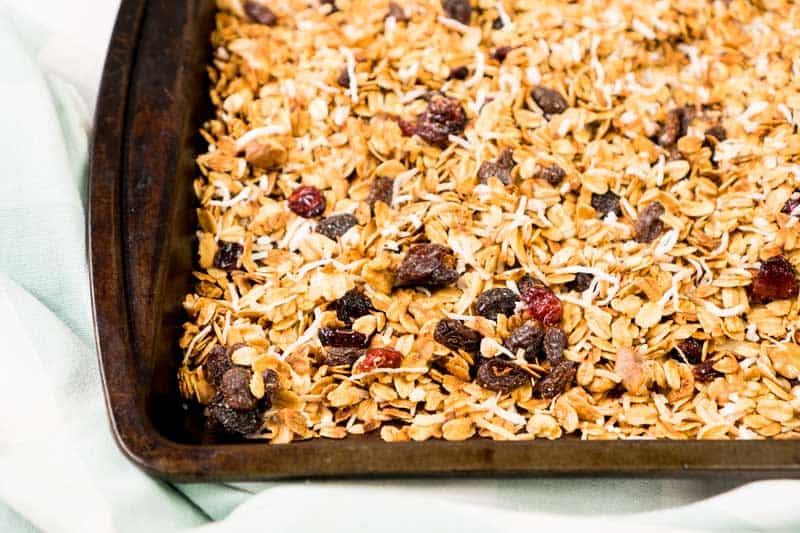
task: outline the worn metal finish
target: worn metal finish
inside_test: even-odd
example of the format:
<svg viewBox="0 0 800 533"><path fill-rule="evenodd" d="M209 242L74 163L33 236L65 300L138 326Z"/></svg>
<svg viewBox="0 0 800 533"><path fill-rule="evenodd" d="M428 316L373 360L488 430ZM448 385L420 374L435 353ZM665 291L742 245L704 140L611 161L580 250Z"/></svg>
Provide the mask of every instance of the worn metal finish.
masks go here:
<svg viewBox="0 0 800 533"><path fill-rule="evenodd" d="M97 109L91 167L90 249L96 338L111 425L120 449L136 464L153 475L174 480L248 480L294 477L361 475L567 474L640 475L684 475L721 474L748 477L800 476L800 441L582 441L572 438L555 441L500 442L481 439L458 442L384 443L375 435L335 440L319 440L272 446L265 443L226 443L202 431L202 417L196 408L185 409L177 393L176 370L181 356L177 341L184 316L180 304L191 283L195 217L191 182L196 172L193 161L201 141L196 129L212 111L207 103L205 66L210 54L208 38L212 26L213 0L123 0L108 54Z"/></svg>

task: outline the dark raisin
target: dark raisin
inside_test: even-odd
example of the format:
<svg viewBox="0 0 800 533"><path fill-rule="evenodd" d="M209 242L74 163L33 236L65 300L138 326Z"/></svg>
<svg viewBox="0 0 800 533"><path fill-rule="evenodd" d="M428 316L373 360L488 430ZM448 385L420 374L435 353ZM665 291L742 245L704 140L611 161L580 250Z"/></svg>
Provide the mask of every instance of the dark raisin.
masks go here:
<svg viewBox="0 0 800 533"><path fill-rule="evenodd" d="M480 363L477 369L476 376L476 381L480 386L493 391L506 393L530 383L530 376L521 368L517 365L509 361L495 357L484 360Z"/></svg>
<svg viewBox="0 0 800 533"><path fill-rule="evenodd" d="M397 271L396 282L397 286L419 285L437 287L451 284L457 280L460 274L455 270L456 260L451 250L443 245L426 243L412 245L403 259Z"/></svg>
<svg viewBox="0 0 800 533"><path fill-rule="evenodd" d="M568 339L564 331L557 327L547 327L544 335L543 346L547 359L553 369L563 360L563 353L566 348Z"/></svg>
<svg viewBox="0 0 800 533"><path fill-rule="evenodd" d="M249 18L261 24L269 26L274 26L277 21L277 17L271 9L260 2L255 0L248 0L243 4L244 11Z"/></svg>
<svg viewBox="0 0 800 533"><path fill-rule="evenodd" d="M323 360L324 364L331 366L340 366L344 365L349 366L365 354L366 350L362 348L338 347L332 347L326 350Z"/></svg>
<svg viewBox="0 0 800 533"><path fill-rule="evenodd" d="M206 409L206 414L209 418L211 422L216 422L226 432L239 435L247 435L256 432L262 424L256 411L252 410L244 411L232 409L226 406L221 397L210 404Z"/></svg>
<svg viewBox="0 0 800 533"><path fill-rule="evenodd" d="M315 226L315 231L333 240L335 240L345 234L349 229L357 224L357 219L351 214L347 213L343 214L332 215L324 218Z"/></svg>
<svg viewBox="0 0 800 533"><path fill-rule="evenodd" d="M416 123L407 121L400 119L395 119L397 123L401 130L402 135L407 137L416 134Z"/></svg>
<svg viewBox="0 0 800 533"><path fill-rule="evenodd" d="M391 207L393 195L393 179L388 177L378 176L373 179L370 185L367 200L369 206L374 209L375 203L380 201Z"/></svg>
<svg viewBox="0 0 800 533"><path fill-rule="evenodd" d="M561 360L549 373L538 381L534 387L534 394L544 399L551 399L564 392L570 387L576 375L578 363L568 360Z"/></svg>
<svg viewBox="0 0 800 533"><path fill-rule="evenodd" d="M320 328L318 333L320 342L323 346L346 347L353 347L358 348L363 347L367 344L367 339L365 335L359 332L347 329L335 328Z"/></svg>
<svg viewBox="0 0 800 533"><path fill-rule="evenodd" d="M687 133L693 114L691 108L687 107L681 107L670 110L667 114L664 124L657 140L662 147L671 147L675 145L677 141Z"/></svg>
<svg viewBox="0 0 800 533"><path fill-rule="evenodd" d="M389 2L388 6L388 10L387 17L392 17L398 22L404 22L409 20L409 19L404 9L400 5L395 2Z"/></svg>
<svg viewBox="0 0 800 533"><path fill-rule="evenodd" d="M338 11L339 11L339 9L335 2L335 0L320 0L320 6L324 6L327 5L331 6L330 10L327 14L332 14Z"/></svg>
<svg viewBox="0 0 800 533"><path fill-rule="evenodd" d="M508 55L514 48L510 46L502 46L495 49L491 57L501 63L505 60Z"/></svg>
<svg viewBox="0 0 800 533"><path fill-rule="evenodd" d="M592 193L591 200L591 204L600 218L604 218L609 212L614 212L617 217L622 217L622 212L619 204L620 202L620 197L610 190L605 193L601 194Z"/></svg>
<svg viewBox="0 0 800 533"><path fill-rule="evenodd" d="M388 348L374 348L367 350L365 357L354 370L359 373L369 372L378 368L396 368L400 367L403 358L402 353L396 350Z"/></svg>
<svg viewBox="0 0 800 533"><path fill-rule="evenodd" d="M717 361L712 359L707 359L707 360L697 365L693 368L693 372L695 380L701 382L709 382L718 377L723 377L725 374L714 369L713 366Z"/></svg>
<svg viewBox="0 0 800 533"><path fill-rule="evenodd" d="M461 104L456 99L447 97L438 93L436 93L430 97L427 107L419 116L414 131L417 135L428 143L443 149L449 145L449 135L458 135L462 133L467 123L467 116Z"/></svg>
<svg viewBox="0 0 800 533"><path fill-rule="evenodd" d="M479 332L464 325L461 321L453 319L443 319L438 322L434 332L434 340L453 350L457 350L462 349L468 352L479 352L482 336Z"/></svg>
<svg viewBox="0 0 800 533"><path fill-rule="evenodd" d="M634 225L635 233L635 241L642 243L647 243L651 242L659 236L663 231L663 223L660 218L665 212L663 205L659 201L654 201L646 206L640 213Z"/></svg>
<svg viewBox="0 0 800 533"><path fill-rule="evenodd" d="M531 95L538 107L547 115L559 114L564 112L568 106L566 101L564 98L558 91L541 86L538 86L531 90Z"/></svg>
<svg viewBox="0 0 800 533"><path fill-rule="evenodd" d="M346 292L336 303L336 310L337 318L341 321L349 324L354 320L362 316L369 314L372 308L372 302L364 293L355 288Z"/></svg>
<svg viewBox="0 0 800 533"><path fill-rule="evenodd" d="M339 86L343 88L349 88L350 84L350 80L349 73L346 67L342 67L340 71L336 81Z"/></svg>
<svg viewBox="0 0 800 533"><path fill-rule="evenodd" d="M540 178L544 179L549 183L554 186L559 185L563 180L567 173L559 166L554 164L553 165L549 165L543 168L539 176Z"/></svg>
<svg viewBox="0 0 800 533"><path fill-rule="evenodd" d="M581 272L577 273L572 281L566 283L566 288L573 291L582 292L588 289L594 279L594 275L587 273Z"/></svg>
<svg viewBox="0 0 800 533"><path fill-rule="evenodd" d="M522 293L537 285L545 285L539 280L534 278L526 273L517 281L518 289Z"/></svg>
<svg viewBox="0 0 800 533"><path fill-rule="evenodd" d="M498 314L502 314L508 317L512 316L515 311L516 304L519 298L512 290L505 288L492 288L480 294L477 299L475 305L475 309L478 314L490 320L496 320Z"/></svg>
<svg viewBox="0 0 800 533"><path fill-rule="evenodd" d="M491 176L497 177L504 185L510 185L512 182L512 170L515 164L513 157L513 153L511 149L504 149L498 156L496 160L483 162L479 168L478 173L479 183L486 183Z"/></svg>
<svg viewBox="0 0 800 533"><path fill-rule="evenodd" d="M264 385L264 395L259 402L259 407L265 410L272 407L272 403L276 394L280 388L280 382L278 374L274 370L269 369L262 371L262 378Z"/></svg>
<svg viewBox="0 0 800 533"><path fill-rule="evenodd" d="M681 340L669 353L671 358L681 362L686 361L692 364L699 364L702 360L703 343L699 339L691 338L692 337Z"/></svg>
<svg viewBox="0 0 800 533"><path fill-rule="evenodd" d="M447 17L454 19L464 24L469 24L472 10L469 0L441 0L442 7Z"/></svg>
<svg viewBox="0 0 800 533"><path fill-rule="evenodd" d="M705 137L714 137L718 142L722 142L726 140L727 136L726 131L721 125L716 125L709 128L705 131Z"/></svg>
<svg viewBox="0 0 800 533"><path fill-rule="evenodd" d="M522 300L526 307L526 312L527 316L534 318L546 325L552 326L559 324L562 318L563 310L563 306L561 302L551 289L542 285L535 285L527 290L522 292Z"/></svg>
<svg viewBox="0 0 800 533"><path fill-rule="evenodd" d="M324 196L320 190L313 186L300 186L292 193L288 199L288 205L291 210L298 215L305 218L311 218L322 214L326 207L326 201Z"/></svg>
<svg viewBox="0 0 800 533"><path fill-rule="evenodd" d="M491 25L492 29L497 30L503 29L504 25L502 18L498 16L494 19L493 20Z"/></svg>
<svg viewBox="0 0 800 533"><path fill-rule="evenodd" d="M224 374L234 366L225 347L217 344L209 351L204 365L205 375L208 381L217 386L221 381Z"/></svg>
<svg viewBox="0 0 800 533"><path fill-rule="evenodd" d="M800 191L795 191L786 202L782 208L781 212L792 216L796 216L800 217Z"/></svg>
<svg viewBox="0 0 800 533"><path fill-rule="evenodd" d="M251 370L241 367L234 367L225 372L220 383L220 390L224 404L231 409L242 410L250 410L254 408L256 404L256 399L250 391L250 383L252 376Z"/></svg>
<svg viewBox="0 0 800 533"><path fill-rule="evenodd" d="M461 66L451 69L449 75L449 79L453 79L462 80L466 79L469 74L469 70L467 66Z"/></svg>
<svg viewBox="0 0 800 533"><path fill-rule="evenodd" d="M523 350L525 359L530 362L537 361L541 353L544 334L544 328L540 322L536 320L529 320L512 330L504 342L504 346L516 355L519 350Z"/></svg>
<svg viewBox="0 0 800 533"><path fill-rule="evenodd" d="M223 270L230 272L238 268L240 262L240 258L245 248L241 244L234 242L220 241L219 246L214 258L214 266Z"/></svg>
<svg viewBox="0 0 800 533"><path fill-rule="evenodd" d="M748 289L749 300L753 303L766 303L776 300L793 298L797 296L799 288L795 270L791 263L781 254L770 258L763 262Z"/></svg>

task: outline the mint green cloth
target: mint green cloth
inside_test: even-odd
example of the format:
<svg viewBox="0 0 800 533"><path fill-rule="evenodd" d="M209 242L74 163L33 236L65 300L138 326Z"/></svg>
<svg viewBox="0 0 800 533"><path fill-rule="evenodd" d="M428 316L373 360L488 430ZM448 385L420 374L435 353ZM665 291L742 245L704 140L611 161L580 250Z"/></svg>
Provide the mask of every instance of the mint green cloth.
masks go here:
<svg viewBox="0 0 800 533"><path fill-rule="evenodd" d="M580 527L592 531L800 531L800 481L760 482L739 488L734 479L539 479L535 478L453 479L169 485L145 476L123 457L112 440L103 402L92 331L85 235L87 187L86 171L92 109L116 5L111 0L49 0L0 2L0 225L0 462L0 532L56 531L342 531L450 531L571 530Z"/></svg>

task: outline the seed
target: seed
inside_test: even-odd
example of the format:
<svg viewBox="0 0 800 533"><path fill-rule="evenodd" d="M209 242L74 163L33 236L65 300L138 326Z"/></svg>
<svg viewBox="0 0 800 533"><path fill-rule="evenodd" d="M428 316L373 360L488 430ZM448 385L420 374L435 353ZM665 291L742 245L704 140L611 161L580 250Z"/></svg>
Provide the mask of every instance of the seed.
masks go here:
<svg viewBox="0 0 800 533"><path fill-rule="evenodd" d="M360 373L369 372L378 368L399 368L403 358L402 353L396 350L388 348L374 348L368 350L364 359L356 367L355 372Z"/></svg>
<svg viewBox="0 0 800 533"><path fill-rule="evenodd" d="M540 322L536 320L529 320L512 330L504 342L504 346L516 355L522 349L525 359L530 362L536 362L541 355L544 332L544 328Z"/></svg>
<svg viewBox="0 0 800 533"><path fill-rule="evenodd" d="M559 185L563 180L566 175L566 173L562 168L557 165L553 164L554 165L549 165L543 168L541 172L539 177L545 180L552 185L555 186Z"/></svg>
<svg viewBox="0 0 800 533"><path fill-rule="evenodd" d="M564 112L568 106L566 101L562 95L555 90L542 86L538 86L531 91L531 95L538 107L547 115L560 114Z"/></svg>
<svg viewBox="0 0 800 533"><path fill-rule="evenodd" d="M476 374L476 381L480 386L493 391L506 393L530 383L530 376L516 364L500 358L494 357L483 361L479 364Z"/></svg>
<svg viewBox="0 0 800 533"><path fill-rule="evenodd" d="M446 16L468 25L470 21L472 9L469 0L441 0L441 4Z"/></svg>
<svg viewBox="0 0 800 533"><path fill-rule="evenodd" d="M435 287L449 285L456 281L460 275L455 269L456 262L452 251L443 245L429 244L415 244L410 247L397 272L396 281L396 286L421 285Z"/></svg>
<svg viewBox="0 0 800 533"><path fill-rule="evenodd" d="M249 18L261 24L269 26L274 26L277 21L277 17L273 11L270 8L255 0L247 0L243 7L246 14Z"/></svg>
<svg viewBox="0 0 800 533"><path fill-rule="evenodd" d="M475 309L478 314L490 320L496 320L498 314L502 314L508 317L512 316L515 310L516 304L519 298L512 290L505 288L493 288L481 293L477 299L475 305Z"/></svg>
<svg viewBox="0 0 800 533"><path fill-rule="evenodd" d="M791 263L782 255L770 257L762 263L757 274L748 289L749 300L753 303L766 303L776 300L787 299L797 297L799 288L796 272Z"/></svg>
<svg viewBox="0 0 800 533"><path fill-rule="evenodd" d="M479 352L482 335L478 332L466 326L460 321L453 319L443 319L438 322L434 332L434 340L453 350L457 350L462 349L468 352Z"/></svg>
<svg viewBox="0 0 800 533"><path fill-rule="evenodd" d="M346 347L351 347L358 348L363 347L367 344L367 339L365 335L359 332L347 329L333 328L320 328L318 334L320 342L323 346Z"/></svg>
<svg viewBox="0 0 800 533"><path fill-rule="evenodd" d="M357 318L369 314L372 309L372 302L364 293L355 288L346 292L336 303L336 310L337 318L341 321L350 324Z"/></svg>
<svg viewBox="0 0 800 533"><path fill-rule="evenodd" d="M610 212L614 212L617 217L622 217L622 212L619 205L620 201L620 197L610 190L605 193L601 194L592 193L591 200L591 204L597 213L599 218L604 218Z"/></svg>
<svg viewBox="0 0 800 533"><path fill-rule="evenodd" d="M642 243L646 243L651 242L659 236L663 231L663 223L660 218L665 213L665 209L660 202L656 201L646 206L642 211L634 225L635 233L635 241Z"/></svg>
<svg viewBox="0 0 800 533"><path fill-rule="evenodd" d="M545 376L537 382L534 388L534 393L544 399L551 399L566 391L572 383L576 374L578 364L572 361L566 360L562 360Z"/></svg>
<svg viewBox="0 0 800 533"><path fill-rule="evenodd" d="M357 219L351 214L346 213L344 214L333 215L324 218L315 226L315 231L333 240L335 240L345 234L349 229L357 224Z"/></svg>
<svg viewBox="0 0 800 533"><path fill-rule="evenodd" d="M380 201L384 203L388 206L391 206L393 197L393 178L378 176L373 179L370 185L367 200L368 204L373 210L376 202Z"/></svg>
<svg viewBox="0 0 800 533"><path fill-rule="evenodd" d="M527 290L522 292L522 300L526 307L526 315L540 321L546 325L557 325L562 320L563 308L562 303L552 290L542 285L535 285Z"/></svg>
<svg viewBox="0 0 800 533"><path fill-rule="evenodd" d="M326 207L326 203L325 198L320 190L313 186L300 186L292 193L288 199L288 208L298 215L305 218L310 218L322 214Z"/></svg>
<svg viewBox="0 0 800 533"><path fill-rule="evenodd" d="M244 248L241 244L234 242L220 241L219 246L214 258L214 266L223 270L230 272L238 268L239 266L241 254L243 253Z"/></svg>

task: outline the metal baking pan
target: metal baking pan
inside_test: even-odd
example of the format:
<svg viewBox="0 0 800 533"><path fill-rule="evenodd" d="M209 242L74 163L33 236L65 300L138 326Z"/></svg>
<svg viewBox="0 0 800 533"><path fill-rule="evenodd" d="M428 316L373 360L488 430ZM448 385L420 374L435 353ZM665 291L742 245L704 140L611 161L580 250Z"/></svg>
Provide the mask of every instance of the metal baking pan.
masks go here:
<svg viewBox="0 0 800 533"><path fill-rule="evenodd" d="M336 440L318 440L271 446L263 442L224 442L202 431L202 414L180 401L175 380L181 353L177 345L184 313L180 302L190 289L195 244L193 233L195 218L192 180L197 172L193 160L202 147L198 127L212 112L208 102L205 64L210 56L209 37L213 22L214 0L123 0L110 44L97 107L91 165L90 248L96 338L111 426L122 452L145 471L170 480L248 480L299 477L433 474L638 475L737 475L743 477L783 477L800 475L800 441L582 441L572 437L556 441L496 442L482 438L461 442L432 441L388 444L373 435Z"/></svg>

